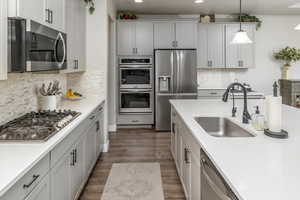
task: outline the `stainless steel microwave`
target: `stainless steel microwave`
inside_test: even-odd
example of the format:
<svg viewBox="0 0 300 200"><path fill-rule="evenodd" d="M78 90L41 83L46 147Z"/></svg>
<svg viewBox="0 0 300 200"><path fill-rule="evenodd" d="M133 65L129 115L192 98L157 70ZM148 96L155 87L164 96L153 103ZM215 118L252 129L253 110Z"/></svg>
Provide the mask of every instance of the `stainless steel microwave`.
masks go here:
<svg viewBox="0 0 300 200"><path fill-rule="evenodd" d="M27 72L50 71L54 71L66 69L67 65L67 51L66 34L43 25L31 20L19 19L13 18L9 18L8 23L8 67L8 72Z"/></svg>

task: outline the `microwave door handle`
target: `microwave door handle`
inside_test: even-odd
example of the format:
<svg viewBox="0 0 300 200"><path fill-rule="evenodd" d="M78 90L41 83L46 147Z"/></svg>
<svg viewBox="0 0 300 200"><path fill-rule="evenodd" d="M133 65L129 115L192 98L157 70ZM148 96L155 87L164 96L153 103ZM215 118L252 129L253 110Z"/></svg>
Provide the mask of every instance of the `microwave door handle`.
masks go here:
<svg viewBox="0 0 300 200"><path fill-rule="evenodd" d="M66 47L64 38L62 34L60 32L57 37L54 50L55 50L55 59L58 64L59 68L60 67L64 64L66 56ZM58 62L57 57L57 50L56 50L59 40L63 41L62 42L63 48L63 58L61 62Z"/></svg>

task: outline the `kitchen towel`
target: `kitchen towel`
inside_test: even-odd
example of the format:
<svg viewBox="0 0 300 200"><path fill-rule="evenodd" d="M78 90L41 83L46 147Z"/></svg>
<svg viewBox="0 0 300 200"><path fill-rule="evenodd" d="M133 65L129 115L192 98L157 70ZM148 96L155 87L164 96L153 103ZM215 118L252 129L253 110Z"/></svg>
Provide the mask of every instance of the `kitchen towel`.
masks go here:
<svg viewBox="0 0 300 200"><path fill-rule="evenodd" d="M272 132L281 132L282 128L282 97L267 96L266 99L266 113L267 125L268 129Z"/></svg>

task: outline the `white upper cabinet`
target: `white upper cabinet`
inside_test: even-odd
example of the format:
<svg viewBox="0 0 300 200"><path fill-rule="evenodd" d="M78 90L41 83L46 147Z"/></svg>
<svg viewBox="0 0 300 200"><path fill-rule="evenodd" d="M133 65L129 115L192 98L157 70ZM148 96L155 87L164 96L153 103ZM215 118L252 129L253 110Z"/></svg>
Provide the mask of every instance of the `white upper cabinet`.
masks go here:
<svg viewBox="0 0 300 200"><path fill-rule="evenodd" d="M175 39L176 41L175 34L175 24L171 22L158 22L154 24L154 45L155 49L170 49L175 48Z"/></svg>
<svg viewBox="0 0 300 200"><path fill-rule="evenodd" d="M140 55L152 55L153 53L153 23L151 22L137 22L136 25L136 30L135 34L136 40L136 53Z"/></svg>
<svg viewBox="0 0 300 200"><path fill-rule="evenodd" d="M203 68L224 68L225 66L225 39L224 41L225 33L224 35L225 26L222 24L199 24L198 31L198 67Z"/></svg>
<svg viewBox="0 0 300 200"><path fill-rule="evenodd" d="M65 30L65 0L8 0L9 2L9 16L12 17L19 17L36 21L37 22L50 27L58 30L63 31Z"/></svg>
<svg viewBox="0 0 300 200"><path fill-rule="evenodd" d="M183 49L190 48L196 48L197 44L196 45L197 35L197 24L194 22L156 22L154 26L154 45L156 49L160 48L161 49L166 49L179 48Z"/></svg>
<svg viewBox="0 0 300 200"><path fill-rule="evenodd" d="M118 42L118 55L131 55L135 53L135 23L131 22L118 22L118 28L117 32L118 38L117 44Z"/></svg>
<svg viewBox="0 0 300 200"><path fill-rule="evenodd" d="M226 67L229 68L250 68L255 66L254 52L255 50L254 45L255 47L255 24L244 24L242 25L242 29L247 32L249 37L253 42L253 44L245 44L239 45L235 44L231 44L231 42L234 36L239 30L239 24L227 24L226 27Z"/></svg>
<svg viewBox="0 0 300 200"><path fill-rule="evenodd" d="M63 71L68 73L75 72L80 72L85 71L86 67L86 10L84 2L82 1L66 0L66 29L67 37L68 59L67 66L68 64L67 70Z"/></svg>
<svg viewBox="0 0 300 200"><path fill-rule="evenodd" d="M196 48L197 46L197 23L193 22L176 22L175 24L176 44L176 48L188 49L189 48Z"/></svg>
<svg viewBox="0 0 300 200"><path fill-rule="evenodd" d="M9 16L12 17L19 17L33 20L42 24L45 24L45 12L46 14L45 0L8 0L9 2Z"/></svg>
<svg viewBox="0 0 300 200"><path fill-rule="evenodd" d="M118 55L152 55L153 53L153 23L151 22L123 22L119 21L118 24L118 28L117 32L118 38Z"/></svg>
<svg viewBox="0 0 300 200"><path fill-rule="evenodd" d="M49 12L49 21L51 22L48 22L49 26L53 28L58 30L63 31L65 30L65 0L45 0L46 14L45 18L47 19Z"/></svg>
<svg viewBox="0 0 300 200"><path fill-rule="evenodd" d="M242 26L243 30L247 31L250 38L254 43L252 44L245 44L241 45L231 44L232 39L239 30L239 24L223 24L213 23L211 24L199 24L198 29L198 67L201 68L249 68L254 67L255 60L254 57L255 30L255 24L243 24Z"/></svg>
<svg viewBox="0 0 300 200"><path fill-rule="evenodd" d="M0 3L0 80L6 80L7 78L7 1L1 0Z"/></svg>

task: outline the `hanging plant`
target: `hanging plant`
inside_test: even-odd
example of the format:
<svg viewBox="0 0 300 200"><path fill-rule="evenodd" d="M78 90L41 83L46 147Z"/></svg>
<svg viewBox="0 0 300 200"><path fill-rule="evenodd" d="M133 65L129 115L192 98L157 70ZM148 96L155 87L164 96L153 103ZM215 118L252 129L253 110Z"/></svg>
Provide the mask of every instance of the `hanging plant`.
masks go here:
<svg viewBox="0 0 300 200"><path fill-rule="evenodd" d="M241 16L241 21L244 22L255 22L257 23L256 28L257 31L261 26L262 24L262 22L259 18L255 16L251 16L247 14L245 14Z"/></svg>
<svg viewBox="0 0 300 200"><path fill-rule="evenodd" d="M90 14L93 14L94 10L95 12L95 7L94 0L84 0L84 1L86 4L89 10Z"/></svg>

